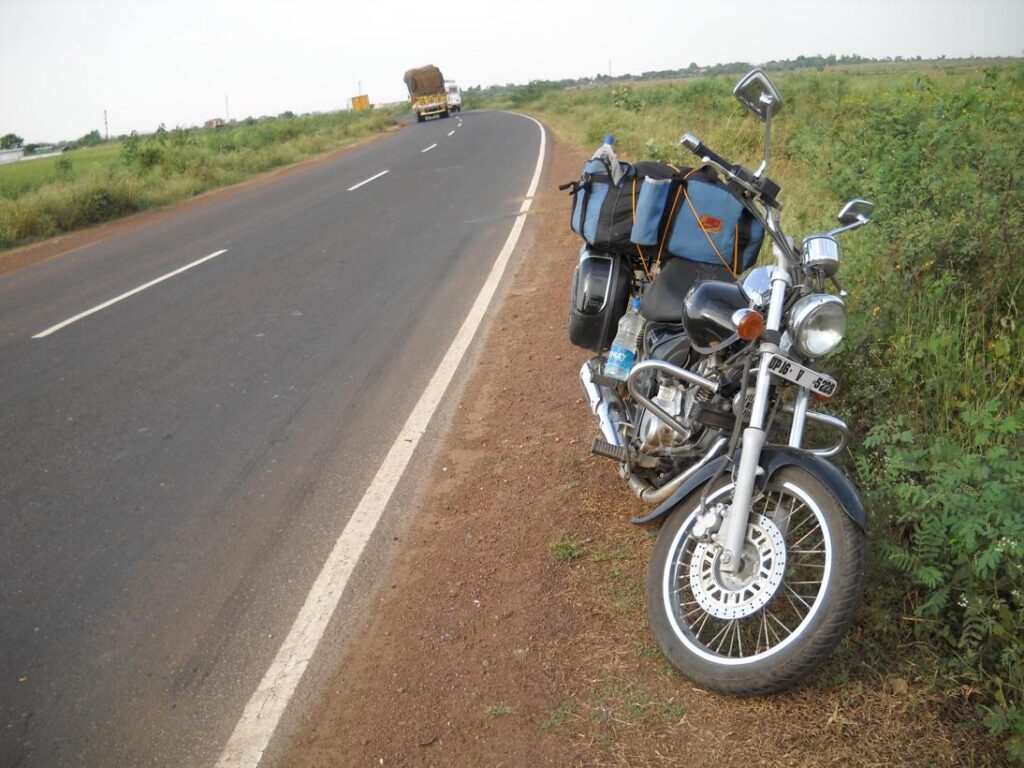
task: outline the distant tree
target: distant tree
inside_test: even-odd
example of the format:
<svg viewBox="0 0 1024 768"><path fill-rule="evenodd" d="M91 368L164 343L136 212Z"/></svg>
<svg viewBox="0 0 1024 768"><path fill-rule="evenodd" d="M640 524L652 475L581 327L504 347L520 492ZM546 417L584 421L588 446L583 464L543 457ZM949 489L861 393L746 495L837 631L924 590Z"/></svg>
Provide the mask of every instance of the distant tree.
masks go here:
<svg viewBox="0 0 1024 768"><path fill-rule="evenodd" d="M294 118L295 114L290 110L286 110L279 114L278 117L287 119Z"/></svg>
<svg viewBox="0 0 1024 768"><path fill-rule="evenodd" d="M13 133L10 133L0 137L0 149L14 149L22 147L24 143L23 138Z"/></svg>
<svg viewBox="0 0 1024 768"><path fill-rule="evenodd" d="M102 140L99 130L93 130L79 138L75 143L77 146L84 147L89 147L99 145L102 141Z"/></svg>

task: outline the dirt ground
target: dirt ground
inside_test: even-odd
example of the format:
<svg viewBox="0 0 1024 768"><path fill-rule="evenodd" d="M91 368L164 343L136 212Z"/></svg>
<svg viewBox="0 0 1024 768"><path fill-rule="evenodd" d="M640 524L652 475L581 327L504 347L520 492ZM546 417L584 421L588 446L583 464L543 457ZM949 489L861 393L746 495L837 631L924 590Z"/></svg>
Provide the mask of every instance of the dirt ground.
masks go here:
<svg viewBox="0 0 1024 768"><path fill-rule="evenodd" d="M703 692L674 673L660 657L647 630L643 599L644 573L654 535L627 522L644 508L623 486L611 462L588 455L595 428L576 378L587 353L569 345L565 326L569 283L579 243L568 227L569 200L555 188L578 175L583 156L556 143L531 215L532 243L494 320L423 495L385 579L373 615L333 678L319 707L305 719L282 764L292 766L826 766L947 766L1000 764L1000 750L990 739L961 723L968 703L939 696L906 669L876 669L850 653L848 640L830 664L798 691L756 700L731 699Z"/></svg>

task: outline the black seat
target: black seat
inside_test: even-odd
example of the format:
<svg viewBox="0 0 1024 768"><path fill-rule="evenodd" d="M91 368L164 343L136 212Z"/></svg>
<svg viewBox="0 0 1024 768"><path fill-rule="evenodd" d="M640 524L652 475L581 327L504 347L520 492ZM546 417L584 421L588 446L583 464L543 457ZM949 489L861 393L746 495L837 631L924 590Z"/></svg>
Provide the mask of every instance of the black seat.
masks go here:
<svg viewBox="0 0 1024 768"><path fill-rule="evenodd" d="M663 264L660 272L642 299L641 315L650 322L681 323L684 301L687 293L695 283L706 280L735 281L730 271L724 266L691 261L686 259L671 257Z"/></svg>

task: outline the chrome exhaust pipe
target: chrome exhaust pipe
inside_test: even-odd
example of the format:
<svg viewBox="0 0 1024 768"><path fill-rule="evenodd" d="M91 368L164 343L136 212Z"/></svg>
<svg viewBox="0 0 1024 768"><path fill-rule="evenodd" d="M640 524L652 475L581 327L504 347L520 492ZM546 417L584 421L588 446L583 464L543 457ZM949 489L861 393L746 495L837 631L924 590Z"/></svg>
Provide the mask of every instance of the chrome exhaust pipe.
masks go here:
<svg viewBox="0 0 1024 768"><path fill-rule="evenodd" d="M645 502L653 504L658 504L666 500L680 487L713 459L719 455L728 442L727 438L721 437L716 441L702 458L677 476L656 489L644 481L646 488L636 488L631 478L630 485L636 494Z"/></svg>
<svg viewBox="0 0 1024 768"><path fill-rule="evenodd" d="M617 427L624 409L620 398L612 389L598 384L593 379L595 358L584 363L579 374L581 384L589 402L592 413L597 417L604 440L611 445L617 447L623 447L624 443Z"/></svg>

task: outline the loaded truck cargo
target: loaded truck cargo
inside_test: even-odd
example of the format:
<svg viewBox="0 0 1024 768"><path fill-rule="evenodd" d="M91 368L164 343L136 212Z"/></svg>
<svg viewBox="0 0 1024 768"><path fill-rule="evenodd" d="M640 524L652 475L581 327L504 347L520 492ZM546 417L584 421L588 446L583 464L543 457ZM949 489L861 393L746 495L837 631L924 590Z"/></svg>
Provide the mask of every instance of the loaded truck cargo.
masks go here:
<svg viewBox="0 0 1024 768"><path fill-rule="evenodd" d="M449 110L443 75L437 67L432 65L427 66L408 70L403 78L409 93L410 102L419 122L423 122L429 115L438 115L448 118Z"/></svg>

